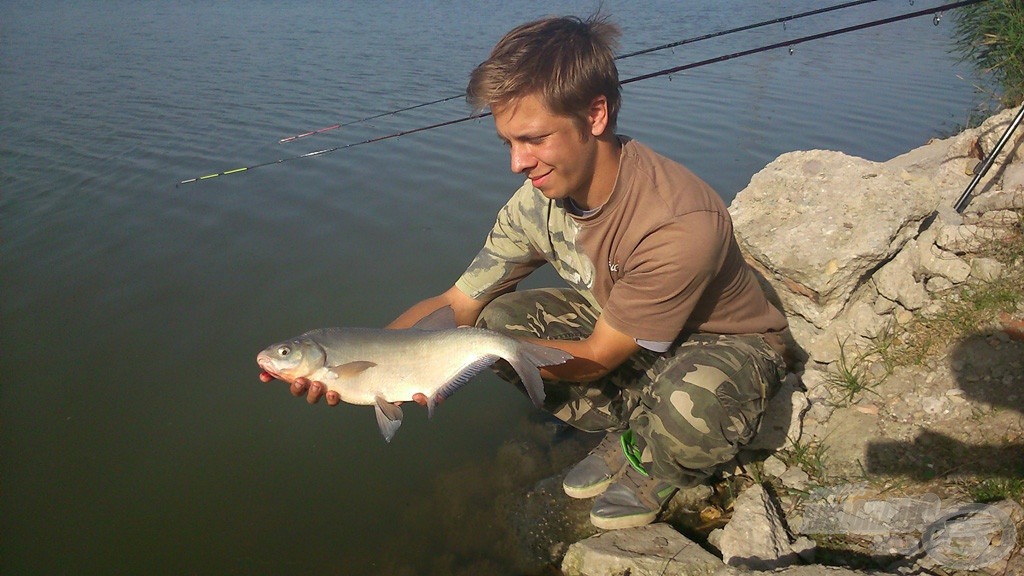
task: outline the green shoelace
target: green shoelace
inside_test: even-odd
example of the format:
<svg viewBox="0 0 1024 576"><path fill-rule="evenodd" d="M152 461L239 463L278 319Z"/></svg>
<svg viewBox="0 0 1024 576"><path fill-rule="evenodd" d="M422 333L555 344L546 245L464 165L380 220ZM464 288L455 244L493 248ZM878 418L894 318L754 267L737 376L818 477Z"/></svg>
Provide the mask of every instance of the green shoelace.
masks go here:
<svg viewBox="0 0 1024 576"><path fill-rule="evenodd" d="M641 462L642 449L637 445L633 431L630 429L624 432L620 438L620 442L627 461L636 471L646 477L650 476Z"/></svg>

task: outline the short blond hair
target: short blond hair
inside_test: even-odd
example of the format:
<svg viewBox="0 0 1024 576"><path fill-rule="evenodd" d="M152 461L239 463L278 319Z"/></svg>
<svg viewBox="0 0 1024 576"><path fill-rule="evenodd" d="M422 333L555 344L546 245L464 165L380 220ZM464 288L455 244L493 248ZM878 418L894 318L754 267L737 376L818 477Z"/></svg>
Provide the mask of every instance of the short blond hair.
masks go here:
<svg viewBox="0 0 1024 576"><path fill-rule="evenodd" d="M467 89L467 100L476 112L499 105L504 105L529 95L537 95L553 113L574 118L585 124L588 109L595 98L604 95L608 103L609 127L613 132L621 102L621 91L613 52L619 33L619 28L597 13L585 20L571 16L546 18L521 25L508 32L493 49L488 59L473 70Z"/></svg>

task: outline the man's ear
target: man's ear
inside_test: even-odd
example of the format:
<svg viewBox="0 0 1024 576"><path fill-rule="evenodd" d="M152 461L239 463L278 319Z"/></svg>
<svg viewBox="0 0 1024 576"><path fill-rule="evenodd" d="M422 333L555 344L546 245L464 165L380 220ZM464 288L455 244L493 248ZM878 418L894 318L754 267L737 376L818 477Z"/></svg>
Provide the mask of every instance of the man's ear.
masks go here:
<svg viewBox="0 0 1024 576"><path fill-rule="evenodd" d="M608 102L606 96L600 95L592 100L588 109L587 116L588 127L593 137L599 137L604 134L607 129L609 124L608 109Z"/></svg>

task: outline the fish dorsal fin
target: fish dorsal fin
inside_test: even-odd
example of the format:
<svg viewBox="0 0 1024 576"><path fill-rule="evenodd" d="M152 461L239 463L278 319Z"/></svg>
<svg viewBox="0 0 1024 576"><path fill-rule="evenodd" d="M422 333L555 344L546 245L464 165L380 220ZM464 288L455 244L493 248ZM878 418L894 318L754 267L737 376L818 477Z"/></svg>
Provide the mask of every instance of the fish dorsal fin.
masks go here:
<svg viewBox="0 0 1024 576"><path fill-rule="evenodd" d="M419 330L430 330L434 331L452 329L457 327L454 316L454 312L449 304L431 313L420 320L412 327Z"/></svg>
<svg viewBox="0 0 1024 576"><path fill-rule="evenodd" d="M329 371L338 378L351 378L357 376L367 369L377 366L376 363L368 361L354 361L332 367Z"/></svg>
<svg viewBox="0 0 1024 576"><path fill-rule="evenodd" d="M375 413L378 426L386 442L390 442L401 425L403 416L403 413L400 407L385 400L381 395L375 396Z"/></svg>

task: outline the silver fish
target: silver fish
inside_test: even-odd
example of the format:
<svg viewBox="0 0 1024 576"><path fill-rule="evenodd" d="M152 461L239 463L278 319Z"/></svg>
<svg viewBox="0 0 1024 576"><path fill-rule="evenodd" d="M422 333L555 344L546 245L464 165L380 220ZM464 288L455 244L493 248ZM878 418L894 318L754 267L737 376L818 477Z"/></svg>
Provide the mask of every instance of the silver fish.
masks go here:
<svg viewBox="0 0 1024 576"><path fill-rule="evenodd" d="M544 401L543 386L538 367L564 363L573 357L564 351L522 341L490 330L468 327L456 328L451 308L445 307L425 318L411 329L327 328L312 330L294 338L271 345L258 354L257 361L261 368L276 378L289 382L301 377L320 382L339 395L341 400L350 404L374 406L378 425L386 441L390 442L402 422L402 410L393 402L410 401L417 392L427 397L429 416L439 401L451 395L479 372L500 359L506 360L518 373L532 401L539 407Z"/></svg>

